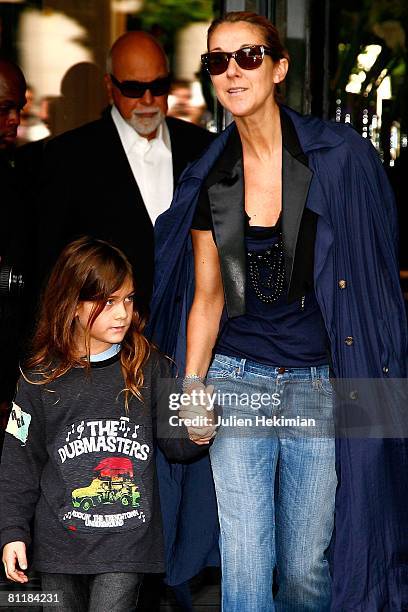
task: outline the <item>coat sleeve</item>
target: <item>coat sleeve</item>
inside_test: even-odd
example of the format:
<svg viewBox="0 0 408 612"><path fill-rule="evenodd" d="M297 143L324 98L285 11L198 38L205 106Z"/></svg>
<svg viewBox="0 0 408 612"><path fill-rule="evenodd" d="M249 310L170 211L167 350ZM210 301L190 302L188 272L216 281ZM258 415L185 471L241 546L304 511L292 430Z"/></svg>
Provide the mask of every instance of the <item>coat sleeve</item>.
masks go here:
<svg viewBox="0 0 408 612"><path fill-rule="evenodd" d="M158 446L165 455L168 460L179 462L195 459L205 454L210 445L198 445L189 439L187 429L179 420L178 415L178 410L172 407L172 394L177 394L179 393L176 379L172 376L170 366L170 361L165 357L155 354L155 362L152 369L152 406L153 426Z"/></svg>
<svg viewBox="0 0 408 612"><path fill-rule="evenodd" d="M365 175L367 188L370 190L372 199L379 201L379 210L383 212L384 216L384 228L389 231L390 243L394 248L394 255L397 260L398 246L398 218L396 204L394 194L383 165L377 152L371 142L361 138L362 146L366 146L366 153L365 157L360 157L361 169Z"/></svg>
<svg viewBox="0 0 408 612"><path fill-rule="evenodd" d="M30 525L40 493L40 482L42 471L47 459L44 423L41 396L41 386L27 382L22 378L19 383L16 397L12 409L6 430L0 468L0 548L11 541L24 541L27 545L31 542L30 531Z"/></svg>

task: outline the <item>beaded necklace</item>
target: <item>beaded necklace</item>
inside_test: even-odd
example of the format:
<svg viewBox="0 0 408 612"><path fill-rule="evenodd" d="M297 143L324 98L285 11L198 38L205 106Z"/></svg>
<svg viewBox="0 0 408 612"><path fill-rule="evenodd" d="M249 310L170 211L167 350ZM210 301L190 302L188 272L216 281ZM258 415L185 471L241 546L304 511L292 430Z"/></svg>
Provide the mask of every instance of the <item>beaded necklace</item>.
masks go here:
<svg viewBox="0 0 408 612"><path fill-rule="evenodd" d="M285 278L282 232L279 232L278 239L276 243L271 247L264 251L248 251L248 270L251 283L257 298L264 303L269 304L276 302L283 293Z"/></svg>

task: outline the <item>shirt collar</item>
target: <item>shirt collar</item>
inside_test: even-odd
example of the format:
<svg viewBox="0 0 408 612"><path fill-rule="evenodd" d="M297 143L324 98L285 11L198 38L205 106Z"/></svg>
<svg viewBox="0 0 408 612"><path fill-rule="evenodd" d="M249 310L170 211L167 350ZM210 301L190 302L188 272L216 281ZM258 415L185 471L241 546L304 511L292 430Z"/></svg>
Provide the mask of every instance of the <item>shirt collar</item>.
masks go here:
<svg viewBox="0 0 408 612"><path fill-rule="evenodd" d="M112 105L111 115L114 123L117 129L126 154L129 154L132 149L136 146L138 148L147 148L149 144L152 145L156 143L163 143L170 153L171 151L171 144L169 131L166 122L162 121L158 127L156 137L149 141L144 137L139 135L128 122L124 120L120 113L115 105Z"/></svg>
<svg viewBox="0 0 408 612"><path fill-rule="evenodd" d="M280 115L282 135L282 142L285 149L294 157L307 166L308 162L307 157L302 149L298 136L291 117L280 108Z"/></svg>
<svg viewBox="0 0 408 612"><path fill-rule="evenodd" d="M116 355L121 349L121 345L120 343L118 344L114 344L103 352L96 354L91 354L90 357L90 362L92 363L96 363L104 361Z"/></svg>

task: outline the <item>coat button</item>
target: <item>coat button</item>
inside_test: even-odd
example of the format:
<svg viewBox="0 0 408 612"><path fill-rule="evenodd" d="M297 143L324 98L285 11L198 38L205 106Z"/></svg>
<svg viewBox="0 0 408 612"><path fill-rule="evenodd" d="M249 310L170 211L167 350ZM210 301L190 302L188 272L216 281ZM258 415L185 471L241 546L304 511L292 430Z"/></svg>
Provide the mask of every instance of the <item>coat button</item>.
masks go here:
<svg viewBox="0 0 408 612"><path fill-rule="evenodd" d="M389 368L386 366L385 365L382 369L383 373L388 374L389 372Z"/></svg>
<svg viewBox="0 0 408 612"><path fill-rule="evenodd" d="M352 390L349 395L350 399L355 400L359 399L358 398L358 392L356 390Z"/></svg>
<svg viewBox="0 0 408 612"><path fill-rule="evenodd" d="M342 279L338 281L338 285L340 289L345 289L347 285L347 281L343 279Z"/></svg>
<svg viewBox="0 0 408 612"><path fill-rule="evenodd" d="M354 338L351 336L349 336L345 338L345 344L348 346L352 346L354 341Z"/></svg>

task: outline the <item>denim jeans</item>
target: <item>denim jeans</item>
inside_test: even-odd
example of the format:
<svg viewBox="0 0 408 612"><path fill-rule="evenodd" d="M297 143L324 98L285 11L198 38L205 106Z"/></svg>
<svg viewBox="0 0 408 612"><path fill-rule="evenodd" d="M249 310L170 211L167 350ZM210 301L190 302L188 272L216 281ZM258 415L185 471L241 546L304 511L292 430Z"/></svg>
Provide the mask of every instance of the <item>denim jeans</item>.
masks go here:
<svg viewBox="0 0 408 612"><path fill-rule="evenodd" d="M62 595L61 605L50 607L50 611L67 612L132 612L136 610L138 593L142 578L142 574L114 572L88 575L41 573L42 592L60 591Z"/></svg>
<svg viewBox="0 0 408 612"><path fill-rule="evenodd" d="M223 420L210 451L210 455L216 491L221 533L220 538L222 565L222 612L324 612L330 609L331 581L325 552L330 542L333 528L335 495L337 481L335 469L335 446L333 434L333 403L328 366L305 368L275 368L241 359L216 354L206 380L214 385L217 399L223 411ZM277 593L274 599L271 591L276 570ZM289 425L282 425L278 417L293 418ZM316 426L305 426L302 419L312 418ZM263 421L275 417L275 422ZM262 393L264 402L258 401Z"/></svg>

